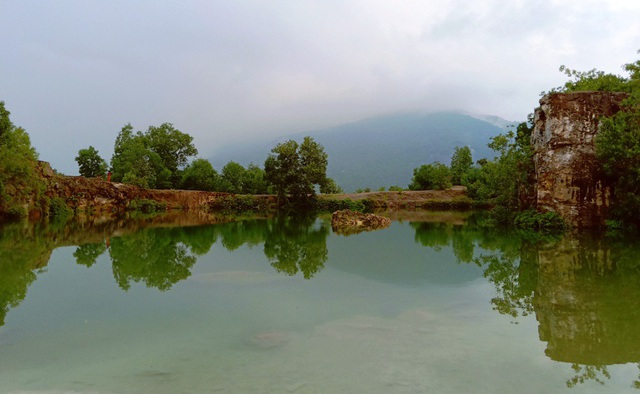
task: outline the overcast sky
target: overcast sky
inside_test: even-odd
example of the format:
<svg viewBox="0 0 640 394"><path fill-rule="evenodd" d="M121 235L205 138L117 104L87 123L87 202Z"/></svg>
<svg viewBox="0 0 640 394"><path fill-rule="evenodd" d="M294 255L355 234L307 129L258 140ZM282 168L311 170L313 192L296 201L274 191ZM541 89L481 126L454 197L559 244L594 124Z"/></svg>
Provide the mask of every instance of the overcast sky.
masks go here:
<svg viewBox="0 0 640 394"><path fill-rule="evenodd" d="M566 79L557 69L562 64L582 70L594 68L624 74L620 65L637 60L640 43L640 0L565 0L340 0L221 0L183 1L0 0L0 98L12 114L12 122L26 129L41 157L63 173L78 174L74 159L79 149L93 145L109 161L115 138L123 125L130 122L137 131L166 122L193 136L201 157L207 157L228 143L324 128L376 115L408 111L458 110L499 116L508 120L523 120L537 105L540 92L559 85Z"/></svg>

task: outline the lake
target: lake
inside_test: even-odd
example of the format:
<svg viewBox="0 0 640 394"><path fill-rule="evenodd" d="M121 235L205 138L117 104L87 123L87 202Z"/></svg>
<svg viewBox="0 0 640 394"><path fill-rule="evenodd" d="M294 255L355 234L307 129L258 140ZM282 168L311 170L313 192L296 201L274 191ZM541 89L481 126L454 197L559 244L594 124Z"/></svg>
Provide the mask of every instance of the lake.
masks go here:
<svg viewBox="0 0 640 394"><path fill-rule="evenodd" d="M195 225L198 220L162 219L51 226L6 225L0 232L0 393L46 392L101 393L526 393L636 392L640 385L640 243L629 238L594 235L549 237L479 228L472 215L427 213L415 218L396 218L388 229L345 236L332 233L329 217L252 219Z"/></svg>

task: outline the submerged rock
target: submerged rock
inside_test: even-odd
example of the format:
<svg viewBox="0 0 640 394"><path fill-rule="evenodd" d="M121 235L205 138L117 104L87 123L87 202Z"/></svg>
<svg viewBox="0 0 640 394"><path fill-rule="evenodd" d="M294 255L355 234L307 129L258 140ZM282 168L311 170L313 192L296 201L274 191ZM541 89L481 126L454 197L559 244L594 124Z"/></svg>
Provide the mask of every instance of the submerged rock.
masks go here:
<svg viewBox="0 0 640 394"><path fill-rule="evenodd" d="M389 218L380 216L373 214L365 214L358 212L347 210L340 210L342 211L337 211L332 214L332 222L331 220L332 229L335 233L343 235L349 235L359 233L365 231L371 231L385 228L391 225L391 221Z"/></svg>

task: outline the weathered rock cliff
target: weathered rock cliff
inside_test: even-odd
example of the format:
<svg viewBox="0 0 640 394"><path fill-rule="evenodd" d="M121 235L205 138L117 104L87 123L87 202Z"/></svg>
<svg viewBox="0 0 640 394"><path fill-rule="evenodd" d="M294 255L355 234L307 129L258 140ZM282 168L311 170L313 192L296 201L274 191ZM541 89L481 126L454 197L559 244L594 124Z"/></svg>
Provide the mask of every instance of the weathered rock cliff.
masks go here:
<svg viewBox="0 0 640 394"><path fill-rule="evenodd" d="M620 103L628 96L624 93L602 92L575 92L545 95L540 101L540 107L535 111L533 132L531 138L534 151L534 159L537 182L536 200L538 210L557 212L570 227L581 228L602 226L607 213L610 192L607 186L602 183L598 173L598 166L595 154L595 137L598 131L599 119L604 116L611 116L620 110Z"/></svg>

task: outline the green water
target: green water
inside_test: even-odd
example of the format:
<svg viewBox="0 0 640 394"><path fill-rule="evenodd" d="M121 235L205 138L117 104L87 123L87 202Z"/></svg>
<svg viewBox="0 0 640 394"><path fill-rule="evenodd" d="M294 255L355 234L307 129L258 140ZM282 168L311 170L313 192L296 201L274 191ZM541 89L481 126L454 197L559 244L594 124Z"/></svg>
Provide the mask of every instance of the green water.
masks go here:
<svg viewBox="0 0 640 394"><path fill-rule="evenodd" d="M185 227L166 227L171 223L150 223L151 227L125 222L51 228L12 226L0 231L0 392L145 393L478 393L635 392L640 383L640 243L630 239L589 236L552 238L484 230L456 219L445 222L394 221L389 229L344 237L333 233L327 219L289 219L251 220Z"/></svg>

